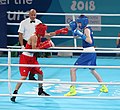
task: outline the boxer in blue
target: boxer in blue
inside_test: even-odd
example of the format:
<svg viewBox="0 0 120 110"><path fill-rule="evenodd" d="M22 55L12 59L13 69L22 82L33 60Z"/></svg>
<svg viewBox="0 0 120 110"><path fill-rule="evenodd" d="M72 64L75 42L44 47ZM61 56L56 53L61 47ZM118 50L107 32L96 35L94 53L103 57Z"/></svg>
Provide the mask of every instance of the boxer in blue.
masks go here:
<svg viewBox="0 0 120 110"><path fill-rule="evenodd" d="M84 15L79 16L75 21L72 21L69 23L73 36L76 36L81 37L82 41L83 51L86 51L85 53L81 53L81 54L77 60L74 65L78 65L79 67L79 65L90 66L96 66L96 53L94 51L95 51L94 44L93 33L91 27L86 26L88 25L88 18ZM76 87L73 83L70 87L70 91L63 96L73 96L77 94L76 89ZM90 71L94 76L97 80L99 82L103 82L102 78L101 77L96 71L94 68L90 68ZM77 68L72 68L70 69L71 81L74 82L76 81L76 72ZM108 93L106 92L108 92L108 88L104 85L103 84L100 90L100 92ZM87 51L91 51L92 51L91 53L87 53Z"/></svg>

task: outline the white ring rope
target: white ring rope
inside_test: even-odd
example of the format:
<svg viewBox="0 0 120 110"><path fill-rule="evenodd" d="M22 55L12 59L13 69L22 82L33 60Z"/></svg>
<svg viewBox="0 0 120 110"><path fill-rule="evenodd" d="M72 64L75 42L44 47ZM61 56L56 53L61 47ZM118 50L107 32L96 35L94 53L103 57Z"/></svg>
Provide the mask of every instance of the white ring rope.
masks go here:
<svg viewBox="0 0 120 110"><path fill-rule="evenodd" d="M82 66L68 65L41 65L43 64L39 65L35 65L21 64L11 64L9 65L14 67L18 66L31 67L42 67L55 68L100 68L98 69L102 68L107 69L105 68L114 69L119 69L120 67L120 66L88 66L80 65ZM7 64L0 64L0 66L10 66Z"/></svg>
<svg viewBox="0 0 120 110"><path fill-rule="evenodd" d="M48 26L69 26L69 24L45 24ZM21 23L7 23L7 25L19 25Z"/></svg>
<svg viewBox="0 0 120 110"><path fill-rule="evenodd" d="M78 13L80 14L74 13L37 13L37 15L61 15L59 16L64 15L62 16L69 15L73 15L77 16L81 14L85 14L87 16L120 16L120 14L113 14L115 13L111 14L109 14L105 13L107 14L93 13L95 14L89 13ZM9 11L6 13L11 14L30 14L27 12L15 12Z"/></svg>
<svg viewBox="0 0 120 110"><path fill-rule="evenodd" d="M24 97L31 98L29 97L36 98L63 98L70 99L68 98L75 99L95 99L106 100L104 99L109 100L120 100L120 97L118 96L106 96L108 97L102 96L45 96L31 95L26 95L18 94L20 95L16 94L18 95L12 94L13 95L7 94L0 94L0 96L11 96Z"/></svg>
<svg viewBox="0 0 120 110"><path fill-rule="evenodd" d="M90 51L76 50L48 50L40 49L42 50L38 49L39 50L34 49L30 50L32 49L8 49L0 48L0 51L4 51L2 52L6 51L10 51L15 52L15 51L24 52L22 51L27 52L55 52L53 53L59 52L72 53L70 52L83 53L120 53L120 51L115 51L117 50L113 51L114 50L106 51Z"/></svg>
<svg viewBox="0 0 120 110"><path fill-rule="evenodd" d="M42 67L55 68L100 68L98 69L102 68L107 69L105 68L114 69L119 69L120 67L120 66L88 66L80 65L82 66L68 65L30 65L26 64L28 65L24 64L11 64L9 65L14 67L18 66L31 67ZM0 66L10 66L7 64L0 64Z"/></svg>
<svg viewBox="0 0 120 110"><path fill-rule="evenodd" d="M105 37L107 36L101 36L103 37L97 36L92 37L95 39L120 39L120 37L114 36L116 37L111 36ZM53 38L74 38L74 36L52 36L54 37L50 37ZM7 35L7 37L18 37L18 35ZM79 39L81 38L76 38Z"/></svg>
<svg viewBox="0 0 120 110"><path fill-rule="evenodd" d="M24 80L11 80L5 79L1 79L0 82L16 82L29 83L37 83L50 84L74 84L87 85L103 85L101 84L110 85L120 85L120 82L74 82L60 81L38 81Z"/></svg>
<svg viewBox="0 0 120 110"><path fill-rule="evenodd" d="M97 24L93 25L91 24L90 26L90 24L87 26L96 27L120 27L120 25L101 25ZM48 26L69 26L69 24L45 24ZM19 25L21 23L7 23L7 25Z"/></svg>
<svg viewBox="0 0 120 110"><path fill-rule="evenodd" d="M50 47L50 49L60 49L58 50L62 49L60 50L65 49L79 49L83 50L83 47ZM95 50L120 50L120 48L97 48L96 46ZM22 49L21 48L21 46L7 46L7 48Z"/></svg>

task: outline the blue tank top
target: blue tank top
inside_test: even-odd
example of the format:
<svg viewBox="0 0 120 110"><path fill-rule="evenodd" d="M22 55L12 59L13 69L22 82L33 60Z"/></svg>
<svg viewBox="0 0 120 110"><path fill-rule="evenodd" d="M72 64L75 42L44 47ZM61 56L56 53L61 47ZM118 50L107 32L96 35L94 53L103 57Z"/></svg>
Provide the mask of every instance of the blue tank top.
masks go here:
<svg viewBox="0 0 120 110"><path fill-rule="evenodd" d="M92 27L85 27L90 29L90 35L92 40L92 44L89 43L84 40L82 40L82 47L85 48L94 46L94 45L93 32L91 28ZM83 32L84 34L84 31Z"/></svg>

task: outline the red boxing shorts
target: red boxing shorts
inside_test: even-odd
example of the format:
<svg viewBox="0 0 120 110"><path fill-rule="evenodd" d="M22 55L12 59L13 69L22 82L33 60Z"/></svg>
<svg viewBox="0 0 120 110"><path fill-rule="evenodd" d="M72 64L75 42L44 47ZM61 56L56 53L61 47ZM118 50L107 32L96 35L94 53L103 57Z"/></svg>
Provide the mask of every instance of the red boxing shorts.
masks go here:
<svg viewBox="0 0 120 110"><path fill-rule="evenodd" d="M20 66L19 68L21 76L26 76L27 77L29 72L30 72L34 74L43 74L42 69L41 71L40 67L28 67ZM31 65L29 64L34 65L39 65L38 61L37 61L35 56L32 57L21 54L20 57L19 65L20 64L28 64Z"/></svg>

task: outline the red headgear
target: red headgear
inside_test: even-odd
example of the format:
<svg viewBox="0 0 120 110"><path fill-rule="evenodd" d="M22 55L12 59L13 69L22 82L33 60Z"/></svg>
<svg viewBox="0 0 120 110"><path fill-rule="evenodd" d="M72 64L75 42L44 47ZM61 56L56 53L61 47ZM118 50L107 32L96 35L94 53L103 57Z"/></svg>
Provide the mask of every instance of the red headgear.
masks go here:
<svg viewBox="0 0 120 110"><path fill-rule="evenodd" d="M38 26L37 24L35 28L36 34L40 34L40 36L45 36L45 31L47 30L47 26L45 24L39 23Z"/></svg>

